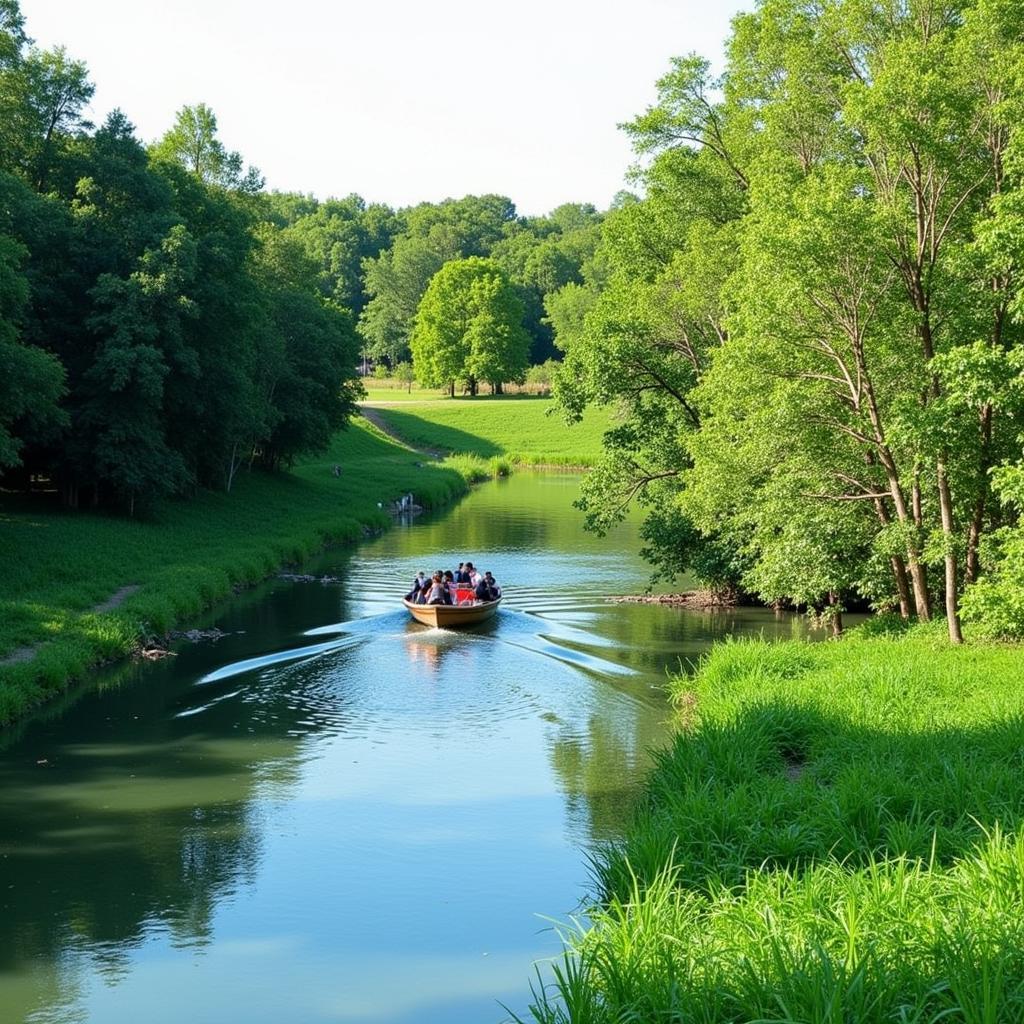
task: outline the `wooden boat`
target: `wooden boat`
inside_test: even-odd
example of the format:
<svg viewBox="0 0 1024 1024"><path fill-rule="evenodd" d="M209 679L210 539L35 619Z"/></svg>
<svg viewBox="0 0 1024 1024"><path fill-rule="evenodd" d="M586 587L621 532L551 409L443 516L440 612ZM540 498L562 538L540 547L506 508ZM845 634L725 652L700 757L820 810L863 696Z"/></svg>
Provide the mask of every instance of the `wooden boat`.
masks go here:
<svg viewBox="0 0 1024 1024"><path fill-rule="evenodd" d="M495 614L502 600L499 596L498 600L473 604L457 605L427 605L415 604L403 598L403 603L415 620L427 626L443 628L455 628L479 623L488 620Z"/></svg>

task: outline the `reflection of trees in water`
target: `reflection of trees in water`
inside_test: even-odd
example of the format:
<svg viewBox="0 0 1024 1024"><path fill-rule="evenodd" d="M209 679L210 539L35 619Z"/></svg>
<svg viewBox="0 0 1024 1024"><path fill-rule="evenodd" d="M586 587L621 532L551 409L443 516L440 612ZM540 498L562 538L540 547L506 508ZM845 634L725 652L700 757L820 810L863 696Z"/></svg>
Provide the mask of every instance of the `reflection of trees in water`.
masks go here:
<svg viewBox="0 0 1024 1024"><path fill-rule="evenodd" d="M626 526L609 541L582 532L582 514L571 505L578 495L578 480L572 476L553 484L552 478L520 471L507 480L498 481L474 492L458 505L418 519L414 530L396 530L365 547L368 556L408 557L427 551L448 552L455 563L467 557L474 561L481 551L537 551L542 549L579 553L586 551L607 555L619 548L633 552L637 549L632 524Z"/></svg>
<svg viewBox="0 0 1024 1024"><path fill-rule="evenodd" d="M664 739L663 715L653 709L637 706L635 714L626 720L620 702L613 702L613 715L591 714L582 735L560 724L552 738L550 749L551 764L560 781L565 797L570 830L575 841L590 844L603 842L619 838L628 822L648 760L648 752Z"/></svg>
<svg viewBox="0 0 1024 1024"><path fill-rule="evenodd" d="M248 701L259 701L257 714L237 698L215 701L237 687L237 678L197 689L182 664L211 659L208 651L183 651L181 659L152 666L126 666L107 680L113 685L119 675L132 684L83 695L73 717L32 722L5 752L0 774L0 973L31 978L19 988L26 1010L75 1000L76 962L86 961L108 981L117 981L153 926L166 928L176 945L202 945L210 940L215 907L227 895L255 877L260 859L260 818L254 804L262 786L291 784L299 776L301 737L318 714L327 719L321 673L316 664L261 680L247 677ZM199 716L173 717L174 712L202 702L207 705Z"/></svg>

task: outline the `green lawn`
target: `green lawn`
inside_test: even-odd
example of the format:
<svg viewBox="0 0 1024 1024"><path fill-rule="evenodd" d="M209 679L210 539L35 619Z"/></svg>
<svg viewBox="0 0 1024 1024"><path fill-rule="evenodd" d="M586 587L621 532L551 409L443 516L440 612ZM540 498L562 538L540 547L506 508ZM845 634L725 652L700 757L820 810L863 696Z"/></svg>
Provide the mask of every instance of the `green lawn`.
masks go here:
<svg viewBox="0 0 1024 1024"><path fill-rule="evenodd" d="M374 379L370 378L364 381L364 386L366 393L366 402L415 402L439 400L447 399L447 391L435 389L424 389L414 385L410 393L405 386L399 387L375 386Z"/></svg>
<svg viewBox="0 0 1024 1024"><path fill-rule="evenodd" d="M410 404L401 408L385 407L369 403L397 434L413 446L449 452L475 455L484 458L503 457L509 461L539 464L587 466L595 463L601 452L601 440L611 421L610 414L605 410L589 409L581 423L569 426L556 413L551 399L526 396L507 396L499 398L454 399Z"/></svg>
<svg viewBox="0 0 1024 1024"><path fill-rule="evenodd" d="M6 721L98 662L127 653L144 631L159 633L230 593L233 586L260 580L286 561L298 560L331 540L350 540L361 536L364 527L383 527L389 519L376 505L411 490L426 505L443 503L467 487L463 474L448 466L419 466L420 457L381 435L362 420L336 438L330 452L281 474L240 474L232 494L206 492L189 501L164 503L151 521L61 510L51 501L0 494L0 722ZM139 587L117 610L99 614L93 610L125 586ZM32 658L11 664L11 654L32 647ZM331 474L334 463L342 467L340 478Z"/></svg>
<svg viewBox="0 0 1024 1024"><path fill-rule="evenodd" d="M934 633L918 630L905 637L857 637L826 644L744 642L717 646L694 678L682 677L672 683L681 718L676 742L662 755L624 844L599 852L594 867L603 894L589 929L570 936L572 955L561 965L561 1001L540 994L533 1015L540 1021L606 1022L631 1020L821 1022L1011 1022L1024 1015L1024 784L1024 679L1019 648L997 646L952 648Z"/></svg>

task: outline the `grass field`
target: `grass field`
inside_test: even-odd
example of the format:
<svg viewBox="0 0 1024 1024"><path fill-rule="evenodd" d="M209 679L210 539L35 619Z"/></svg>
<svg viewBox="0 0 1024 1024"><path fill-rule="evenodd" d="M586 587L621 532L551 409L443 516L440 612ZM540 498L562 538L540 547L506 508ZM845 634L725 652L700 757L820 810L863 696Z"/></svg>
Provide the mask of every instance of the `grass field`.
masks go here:
<svg viewBox="0 0 1024 1024"><path fill-rule="evenodd" d="M558 416L550 399L527 396L507 396L499 398L451 399L434 402L411 403L400 408L383 406L368 402L394 432L415 447L475 455L485 459L503 457L511 462L537 464L587 466L594 464L600 455L602 435L610 426L610 414L603 410L589 409L581 423L569 426Z"/></svg>
<svg viewBox="0 0 1024 1024"><path fill-rule="evenodd" d="M644 802L622 845L599 852L593 864L601 897L589 930L572 932L556 989L538 993L532 1016L542 1022L696 1021L705 1022L955 1022L993 1024L1024 1018L1024 820L1024 680L1019 649L1008 647L950 647L933 634L917 632L903 637L856 637L830 644L743 642L717 646L695 677L677 678L672 685L681 718L677 740L660 758Z"/></svg>
<svg viewBox="0 0 1024 1024"><path fill-rule="evenodd" d="M366 402L416 402L442 400L447 399L447 392L435 389L424 389L414 386L410 393L405 387L387 387L375 386L376 382L371 378L363 382L366 393Z"/></svg>
<svg viewBox="0 0 1024 1024"><path fill-rule="evenodd" d="M204 492L192 500L165 503L151 521L59 510L51 501L0 496L0 723L9 720L100 661L125 654L145 632L160 633L229 594L235 585L256 582L286 562L300 559L330 541L356 539L366 527L384 527L390 519L376 505L411 490L424 505L441 504L466 489L466 476L455 466L419 466L420 457L379 434L362 420L337 437L330 451L283 474L241 473L231 494ZM113 611L96 610L124 587L138 587ZM334 463L343 467L339 478L331 474Z"/></svg>

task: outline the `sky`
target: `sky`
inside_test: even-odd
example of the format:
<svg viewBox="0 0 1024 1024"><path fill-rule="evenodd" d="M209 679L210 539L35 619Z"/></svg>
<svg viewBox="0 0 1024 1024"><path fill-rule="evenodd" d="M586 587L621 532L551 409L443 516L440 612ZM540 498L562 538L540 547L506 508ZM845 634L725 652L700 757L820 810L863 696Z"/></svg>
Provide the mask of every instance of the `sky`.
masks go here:
<svg viewBox="0 0 1024 1024"><path fill-rule="evenodd" d="M205 102L216 112L222 141L264 172L268 188L339 197L353 192L396 207L468 194L499 193L512 198L521 214L544 214L564 201L591 202L603 209L622 186L633 155L617 124L642 112L655 98L655 83L674 56L696 50L720 66L731 17L753 0L528 0L499 4L485 0L289 0L285 3L252 0L20 0L28 33L42 47L61 45L87 64L96 87L91 116L98 124L113 107L122 107L146 143L164 134L181 105Z"/></svg>

